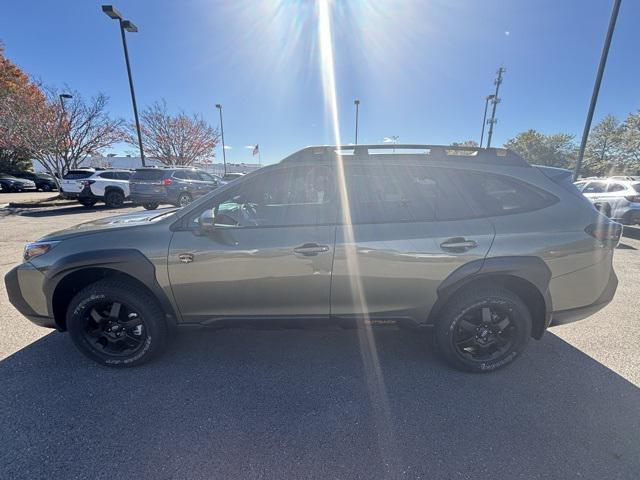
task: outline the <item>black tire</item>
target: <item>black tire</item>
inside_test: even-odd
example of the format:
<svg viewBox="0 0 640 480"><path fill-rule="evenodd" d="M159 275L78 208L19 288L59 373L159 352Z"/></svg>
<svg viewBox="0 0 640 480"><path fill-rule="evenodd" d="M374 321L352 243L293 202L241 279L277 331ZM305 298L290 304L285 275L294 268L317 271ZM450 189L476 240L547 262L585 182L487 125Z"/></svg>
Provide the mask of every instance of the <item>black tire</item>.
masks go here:
<svg viewBox="0 0 640 480"><path fill-rule="evenodd" d="M159 204L157 203L143 203L142 206L147 210L154 210L158 208Z"/></svg>
<svg viewBox="0 0 640 480"><path fill-rule="evenodd" d="M477 373L493 371L510 363L523 352L531 336L532 321L529 309L519 297L507 289L496 287L477 287L456 295L444 308L436 325L435 339L438 349L442 356L449 364L458 369Z"/></svg>
<svg viewBox="0 0 640 480"><path fill-rule="evenodd" d="M141 365L162 351L166 343L168 331L164 315L155 298L145 290L127 281L106 279L92 284L80 291L70 302L67 312L67 328L76 347L87 357L102 365L121 368Z"/></svg>
<svg viewBox="0 0 640 480"><path fill-rule="evenodd" d="M96 199L88 198L80 198L82 199L78 199L78 202L84 206L87 207L93 207L97 202L97 200Z"/></svg>
<svg viewBox="0 0 640 480"><path fill-rule="evenodd" d="M52 187L48 184L44 184L41 186L41 190L44 192L48 192L52 191Z"/></svg>
<svg viewBox="0 0 640 480"><path fill-rule="evenodd" d="M177 201L177 205L175 206L182 207L183 207L187 205L192 202L192 196L188 193L183 192L178 196Z"/></svg>
<svg viewBox="0 0 640 480"><path fill-rule="evenodd" d="M106 205L111 208L118 208L122 206L125 198L124 194L121 190L113 189L112 190L108 190L105 194L104 200Z"/></svg>

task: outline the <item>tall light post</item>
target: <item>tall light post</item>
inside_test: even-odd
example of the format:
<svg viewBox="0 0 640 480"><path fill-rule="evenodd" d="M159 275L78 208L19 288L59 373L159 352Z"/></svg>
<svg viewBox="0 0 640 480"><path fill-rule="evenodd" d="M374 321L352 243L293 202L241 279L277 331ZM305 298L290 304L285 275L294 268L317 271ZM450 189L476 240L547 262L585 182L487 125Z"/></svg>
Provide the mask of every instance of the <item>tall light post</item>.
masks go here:
<svg viewBox="0 0 640 480"><path fill-rule="evenodd" d="M129 58L126 40L125 30L130 33L134 33L138 31L137 27L130 21L123 18L119 11L118 11L111 5L102 5L102 11L110 18L114 20L118 20L120 28L128 77L131 96L137 133L142 166L146 166L141 135L140 124L138 114Z"/></svg>
<svg viewBox="0 0 640 480"><path fill-rule="evenodd" d="M595 82L584 128L573 177L574 181L578 179L590 130L594 112L598 97L605 66L620 7L622 0L614 0L611 16L599 64Z"/></svg>
<svg viewBox="0 0 640 480"><path fill-rule="evenodd" d="M227 172L226 157L225 146L224 137L223 118L222 109L222 105L220 104L216 104L215 106L219 111L220 122L221 136L222 142L223 158L224 170L224 174L225 176Z"/></svg>
<svg viewBox="0 0 640 480"><path fill-rule="evenodd" d="M359 144L358 143L358 130L359 112L359 108L360 100L356 99L355 101L354 99L355 111L355 145Z"/></svg>
<svg viewBox="0 0 640 480"><path fill-rule="evenodd" d="M492 95L488 95L486 98L484 112L482 127L481 133L481 137L479 147L482 148L484 136L485 127L487 119L487 114L489 101L496 97L493 94Z"/></svg>

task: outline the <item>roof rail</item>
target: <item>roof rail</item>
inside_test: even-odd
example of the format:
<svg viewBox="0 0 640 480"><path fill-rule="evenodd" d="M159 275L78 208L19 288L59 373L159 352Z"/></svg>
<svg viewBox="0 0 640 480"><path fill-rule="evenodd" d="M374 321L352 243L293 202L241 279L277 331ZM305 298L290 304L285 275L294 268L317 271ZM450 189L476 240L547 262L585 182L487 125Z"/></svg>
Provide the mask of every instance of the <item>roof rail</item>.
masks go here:
<svg viewBox="0 0 640 480"><path fill-rule="evenodd" d="M284 158L281 162L313 162L322 159L332 161L338 156L363 158L368 156L381 158L380 154L401 156L409 154L413 156L422 156L425 160L440 161L463 161L477 163L501 164L515 166L530 166L523 158L511 150L500 148L484 148L468 146L454 146L419 144L372 144L368 145L336 145L311 146L304 148Z"/></svg>

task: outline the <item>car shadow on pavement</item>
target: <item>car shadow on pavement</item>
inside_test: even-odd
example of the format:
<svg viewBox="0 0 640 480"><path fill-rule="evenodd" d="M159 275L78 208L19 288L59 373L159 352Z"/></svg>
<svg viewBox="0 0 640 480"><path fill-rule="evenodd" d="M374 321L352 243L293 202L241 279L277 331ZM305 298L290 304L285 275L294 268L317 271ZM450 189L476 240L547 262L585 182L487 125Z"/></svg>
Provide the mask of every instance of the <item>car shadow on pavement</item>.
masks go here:
<svg viewBox="0 0 640 480"><path fill-rule="evenodd" d="M232 330L180 333L162 357L137 369L117 370L97 366L77 353L66 334L52 333L0 362L0 432L0 478L369 478L640 478L640 389L549 332L540 342L532 341L526 353L512 366L489 375L466 374L450 369L436 358L426 334L388 329L375 332L375 342L367 342L363 331L268 331Z"/></svg>
<svg viewBox="0 0 640 480"><path fill-rule="evenodd" d="M116 211L122 208L131 208L135 205L126 202L122 207L116 208L100 204L88 207L78 204L68 206L43 208L25 209L12 209L13 213L21 216L38 218L43 217L57 216L73 214L94 213L96 212L113 210Z"/></svg>

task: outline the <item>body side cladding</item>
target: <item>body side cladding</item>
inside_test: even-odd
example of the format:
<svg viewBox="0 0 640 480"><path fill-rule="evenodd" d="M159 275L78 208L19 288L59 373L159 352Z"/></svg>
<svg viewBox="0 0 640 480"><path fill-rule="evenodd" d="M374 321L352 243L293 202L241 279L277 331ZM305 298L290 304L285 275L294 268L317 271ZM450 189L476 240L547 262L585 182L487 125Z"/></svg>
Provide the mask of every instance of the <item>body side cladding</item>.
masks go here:
<svg viewBox="0 0 640 480"><path fill-rule="evenodd" d="M172 327L178 323L178 318L169 300L157 281L155 273L155 267L144 254L135 249L110 249L84 252L63 257L43 272L45 276L43 290L46 298L48 313L54 318L53 298L57 287L63 279L72 273L91 268L102 268L122 273L134 278L148 288L157 299Z"/></svg>
<svg viewBox="0 0 640 480"><path fill-rule="evenodd" d="M551 322L552 302L548 287L551 279L551 271L541 258L533 256L514 256L510 257L492 257L473 261L463 265L451 273L442 283L437 290L438 298L430 312L427 321L427 325L434 325L437 317L451 297L462 288L472 282L486 278L499 276L514 277L526 282L534 287L540 295L544 303L543 320L538 326L534 325L533 334L534 338L540 338ZM504 286L509 288L509 284Z"/></svg>

